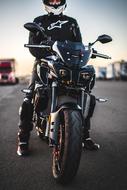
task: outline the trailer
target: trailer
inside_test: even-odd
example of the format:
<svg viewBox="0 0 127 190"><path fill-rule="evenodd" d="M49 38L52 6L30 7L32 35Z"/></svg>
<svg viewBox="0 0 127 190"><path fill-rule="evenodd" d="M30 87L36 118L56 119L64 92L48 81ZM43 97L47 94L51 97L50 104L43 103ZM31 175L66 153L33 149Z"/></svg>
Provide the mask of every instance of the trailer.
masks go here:
<svg viewBox="0 0 127 190"><path fill-rule="evenodd" d="M121 67L120 76L121 80L127 80L127 62L123 62L121 63Z"/></svg>
<svg viewBox="0 0 127 190"><path fill-rule="evenodd" d="M110 63L107 65L106 79L108 80L112 80L115 79L115 69L114 64Z"/></svg>

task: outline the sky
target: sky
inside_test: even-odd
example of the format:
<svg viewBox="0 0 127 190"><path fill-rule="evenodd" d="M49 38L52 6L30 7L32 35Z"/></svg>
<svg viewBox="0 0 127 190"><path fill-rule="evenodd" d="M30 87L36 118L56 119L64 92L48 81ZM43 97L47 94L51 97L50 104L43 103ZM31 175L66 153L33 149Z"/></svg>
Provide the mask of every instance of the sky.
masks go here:
<svg viewBox="0 0 127 190"><path fill-rule="evenodd" d="M76 18L78 22L82 34L83 42L86 46L90 42L95 41L98 36L102 34L107 34L113 37L113 41L107 44L102 44L98 43L93 47L98 50L98 52L106 54L112 57L111 61L98 58L95 60L91 60L90 64L106 66L110 62L118 61L123 59L127 61L127 26L126 22L127 18L127 0L77 0L67 0L67 7L64 13L69 16ZM16 0L0 0L0 58L15 58L17 63L17 73L20 75L30 74L32 66L33 66L34 58L29 52L28 48L24 48L24 44L28 43L28 31L22 26L27 22L32 22L34 18L41 15L46 14L41 0L24 0L20 1Z"/></svg>

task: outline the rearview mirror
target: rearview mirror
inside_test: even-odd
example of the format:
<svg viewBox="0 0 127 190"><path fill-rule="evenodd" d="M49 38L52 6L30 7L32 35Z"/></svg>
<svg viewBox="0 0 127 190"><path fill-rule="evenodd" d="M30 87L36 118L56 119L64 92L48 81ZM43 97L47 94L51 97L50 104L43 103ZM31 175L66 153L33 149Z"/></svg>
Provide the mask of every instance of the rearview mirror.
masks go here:
<svg viewBox="0 0 127 190"><path fill-rule="evenodd" d="M111 36L105 34L100 36L97 38L97 42L98 41L104 44L105 43L111 42L112 40Z"/></svg>
<svg viewBox="0 0 127 190"><path fill-rule="evenodd" d="M105 43L111 42L112 41L112 37L108 35L104 34L105 35L98 36L97 40L92 43L89 43L89 46L93 46L95 43L99 41L100 42L104 44Z"/></svg>

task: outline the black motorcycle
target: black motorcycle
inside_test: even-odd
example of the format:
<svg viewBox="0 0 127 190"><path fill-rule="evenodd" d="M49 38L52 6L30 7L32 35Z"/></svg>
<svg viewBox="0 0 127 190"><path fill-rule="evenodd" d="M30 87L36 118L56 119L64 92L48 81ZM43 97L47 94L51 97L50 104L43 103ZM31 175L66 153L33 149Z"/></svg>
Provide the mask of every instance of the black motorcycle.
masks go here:
<svg viewBox="0 0 127 190"><path fill-rule="evenodd" d="M33 45L29 44L25 44L25 47L32 48L38 48L47 49L52 52L52 55L41 60L41 61L37 66L37 71L39 79L35 86L35 91L33 100L34 108L34 115L33 120L39 137L48 141L50 147L52 147L52 168L53 176L57 182L62 183L68 183L73 179L77 172L79 165L81 156L82 148L82 132L85 125L85 119L89 113L89 106L90 93L95 83L95 71L93 65L87 65L90 58L94 58L99 57L107 59L111 59L109 56L97 53L92 47L96 42L106 43L112 41L111 37L107 35L100 35L95 42L91 43L90 42L88 46L84 46L82 43L66 41L62 42L57 41L53 42L47 41L41 44ZM45 35L41 27L35 23L28 23L24 25L26 29L32 32L40 32ZM24 89L23 92L30 93L29 89ZM102 99L101 101L107 101Z"/></svg>

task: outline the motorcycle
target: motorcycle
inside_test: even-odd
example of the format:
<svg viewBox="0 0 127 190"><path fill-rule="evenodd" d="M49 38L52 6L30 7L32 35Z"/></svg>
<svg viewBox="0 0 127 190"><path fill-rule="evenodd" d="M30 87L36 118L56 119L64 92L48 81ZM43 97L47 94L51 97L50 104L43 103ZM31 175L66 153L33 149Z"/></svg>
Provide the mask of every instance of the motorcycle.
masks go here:
<svg viewBox="0 0 127 190"><path fill-rule="evenodd" d="M109 35L100 35L96 41L85 46L81 43L77 42L63 41L65 42L56 41L52 43L47 41L43 43L35 45L29 44L23 45L28 48L38 48L47 49L52 52L52 55L41 60L41 61L37 66L37 73L39 78L39 82L36 82L33 101L34 107L34 112L33 121L37 131L38 136L43 139L47 141L50 147L52 147L52 170L53 176L57 182L63 184L68 183L74 178L77 173L79 166L81 157L82 149L82 132L85 125L85 119L89 113L89 103L90 95L91 91L94 86L96 76L94 67L91 65L87 65L90 58L94 58L99 57L106 59L111 59L109 56L99 53L92 48L92 47L96 42L107 43L113 40ZM47 37L44 33L43 29L35 23L27 23L23 26L28 30L33 33L40 32ZM30 93L30 89L24 89L23 92L26 93ZM101 102L106 101L105 99L96 99Z"/></svg>

